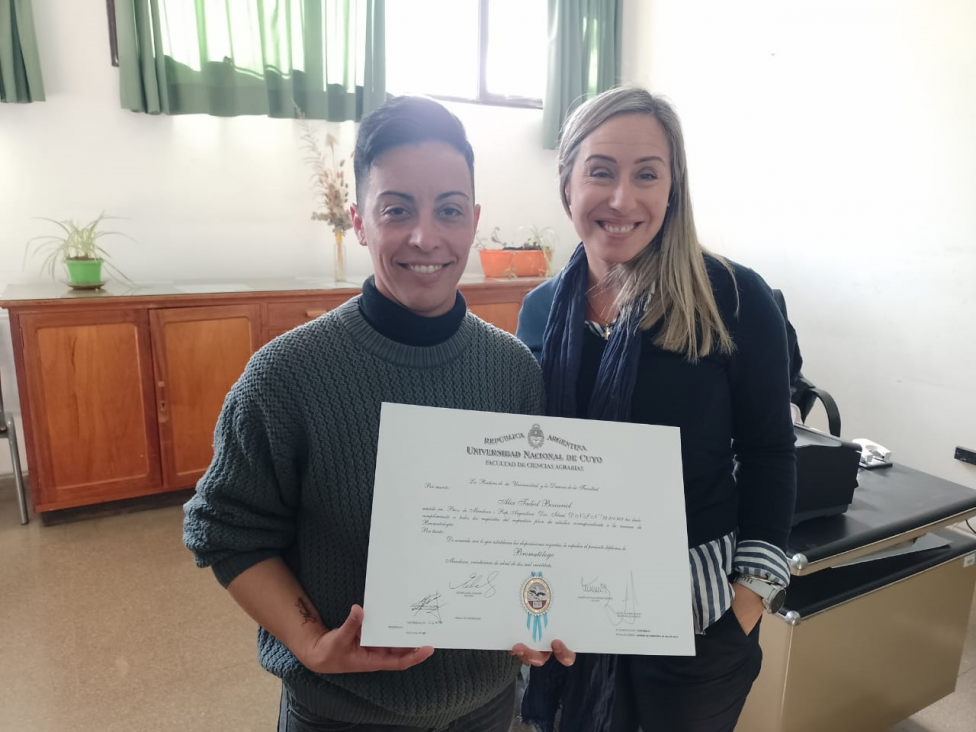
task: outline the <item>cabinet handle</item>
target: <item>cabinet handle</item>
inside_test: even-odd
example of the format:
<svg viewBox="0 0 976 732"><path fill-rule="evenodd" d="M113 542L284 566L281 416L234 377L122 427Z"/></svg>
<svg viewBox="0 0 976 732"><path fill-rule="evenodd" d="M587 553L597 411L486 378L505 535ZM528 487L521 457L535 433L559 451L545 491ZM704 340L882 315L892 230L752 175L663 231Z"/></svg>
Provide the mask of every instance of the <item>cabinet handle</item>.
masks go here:
<svg viewBox="0 0 976 732"><path fill-rule="evenodd" d="M159 397L158 402L157 415L159 424L168 422L168 406L166 398L166 385L164 381L158 381L157 384Z"/></svg>
<svg viewBox="0 0 976 732"><path fill-rule="evenodd" d="M306 310L306 318L313 319L319 317L325 314L328 310L323 309L321 310Z"/></svg>

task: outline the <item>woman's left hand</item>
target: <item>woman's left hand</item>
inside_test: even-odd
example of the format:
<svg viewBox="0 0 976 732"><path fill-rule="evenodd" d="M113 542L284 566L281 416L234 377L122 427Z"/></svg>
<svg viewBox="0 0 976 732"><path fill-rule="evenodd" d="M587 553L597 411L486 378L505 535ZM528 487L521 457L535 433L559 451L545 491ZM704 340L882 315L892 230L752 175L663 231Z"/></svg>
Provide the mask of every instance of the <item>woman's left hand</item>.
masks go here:
<svg viewBox="0 0 976 732"><path fill-rule="evenodd" d="M542 666L548 661L551 655L555 654L557 661L565 666L572 666L576 658L576 654L567 647L562 641L554 640L551 645L552 651L537 651L530 649L524 644L520 643L515 645L512 650L512 654L520 659L523 664L534 666Z"/></svg>
<svg viewBox="0 0 976 732"><path fill-rule="evenodd" d="M734 595L731 608L743 631L746 635L750 634L764 613L764 607L760 596L741 584L734 584Z"/></svg>

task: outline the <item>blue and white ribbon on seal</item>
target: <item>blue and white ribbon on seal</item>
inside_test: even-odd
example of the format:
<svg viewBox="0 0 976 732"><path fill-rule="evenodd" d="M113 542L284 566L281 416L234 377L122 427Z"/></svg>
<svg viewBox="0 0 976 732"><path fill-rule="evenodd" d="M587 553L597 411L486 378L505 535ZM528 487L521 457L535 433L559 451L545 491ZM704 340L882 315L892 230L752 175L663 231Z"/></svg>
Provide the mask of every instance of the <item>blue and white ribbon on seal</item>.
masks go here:
<svg viewBox="0 0 976 732"><path fill-rule="evenodd" d="M538 642L542 640L544 627L548 627L547 611L551 603L551 590L546 580L542 579L542 572L533 572L523 588L523 604L527 611L527 629L531 631L533 640Z"/></svg>

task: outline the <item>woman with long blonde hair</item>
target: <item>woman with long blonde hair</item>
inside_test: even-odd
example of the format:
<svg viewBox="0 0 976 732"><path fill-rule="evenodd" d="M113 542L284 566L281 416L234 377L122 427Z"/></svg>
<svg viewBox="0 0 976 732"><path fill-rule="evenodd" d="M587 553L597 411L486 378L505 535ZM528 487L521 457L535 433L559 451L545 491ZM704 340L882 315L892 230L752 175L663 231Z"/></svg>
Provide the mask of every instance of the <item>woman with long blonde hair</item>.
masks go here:
<svg viewBox="0 0 976 732"><path fill-rule="evenodd" d="M795 500L795 458L785 323L768 286L755 272L707 251L697 237L690 197L683 138L678 115L666 101L640 88L617 88L582 104L565 124L558 153L561 198L581 241L563 272L525 297L517 333L542 363L550 415L675 426L680 428L697 655L690 657L580 655L573 669L534 668L523 706L523 718L550 730L557 706L562 706L562 730L636 732L637 728L694 732L732 731L761 664L758 636L762 612L780 609L790 573L784 552Z"/></svg>

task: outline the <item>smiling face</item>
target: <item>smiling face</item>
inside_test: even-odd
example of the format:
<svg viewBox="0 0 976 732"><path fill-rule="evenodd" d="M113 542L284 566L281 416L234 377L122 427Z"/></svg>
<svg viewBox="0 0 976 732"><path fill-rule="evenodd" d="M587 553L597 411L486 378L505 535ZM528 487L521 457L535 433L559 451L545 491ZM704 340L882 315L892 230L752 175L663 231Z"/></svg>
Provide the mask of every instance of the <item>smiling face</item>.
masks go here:
<svg viewBox="0 0 976 732"><path fill-rule="evenodd" d="M584 245L591 272L602 281L611 265L628 262L648 245L660 231L664 221L671 189L671 157L667 138L659 122L649 114L623 114L611 118L598 127L581 142L565 192L574 226Z"/></svg>
<svg viewBox="0 0 976 732"><path fill-rule="evenodd" d="M373 261L376 286L381 294L418 315L432 317L448 313L455 304L457 284L465 268L480 217L480 207L475 204L471 173L463 156L451 145L439 141L390 147L373 161L359 202L352 207L354 229L360 243L368 248Z"/></svg>

